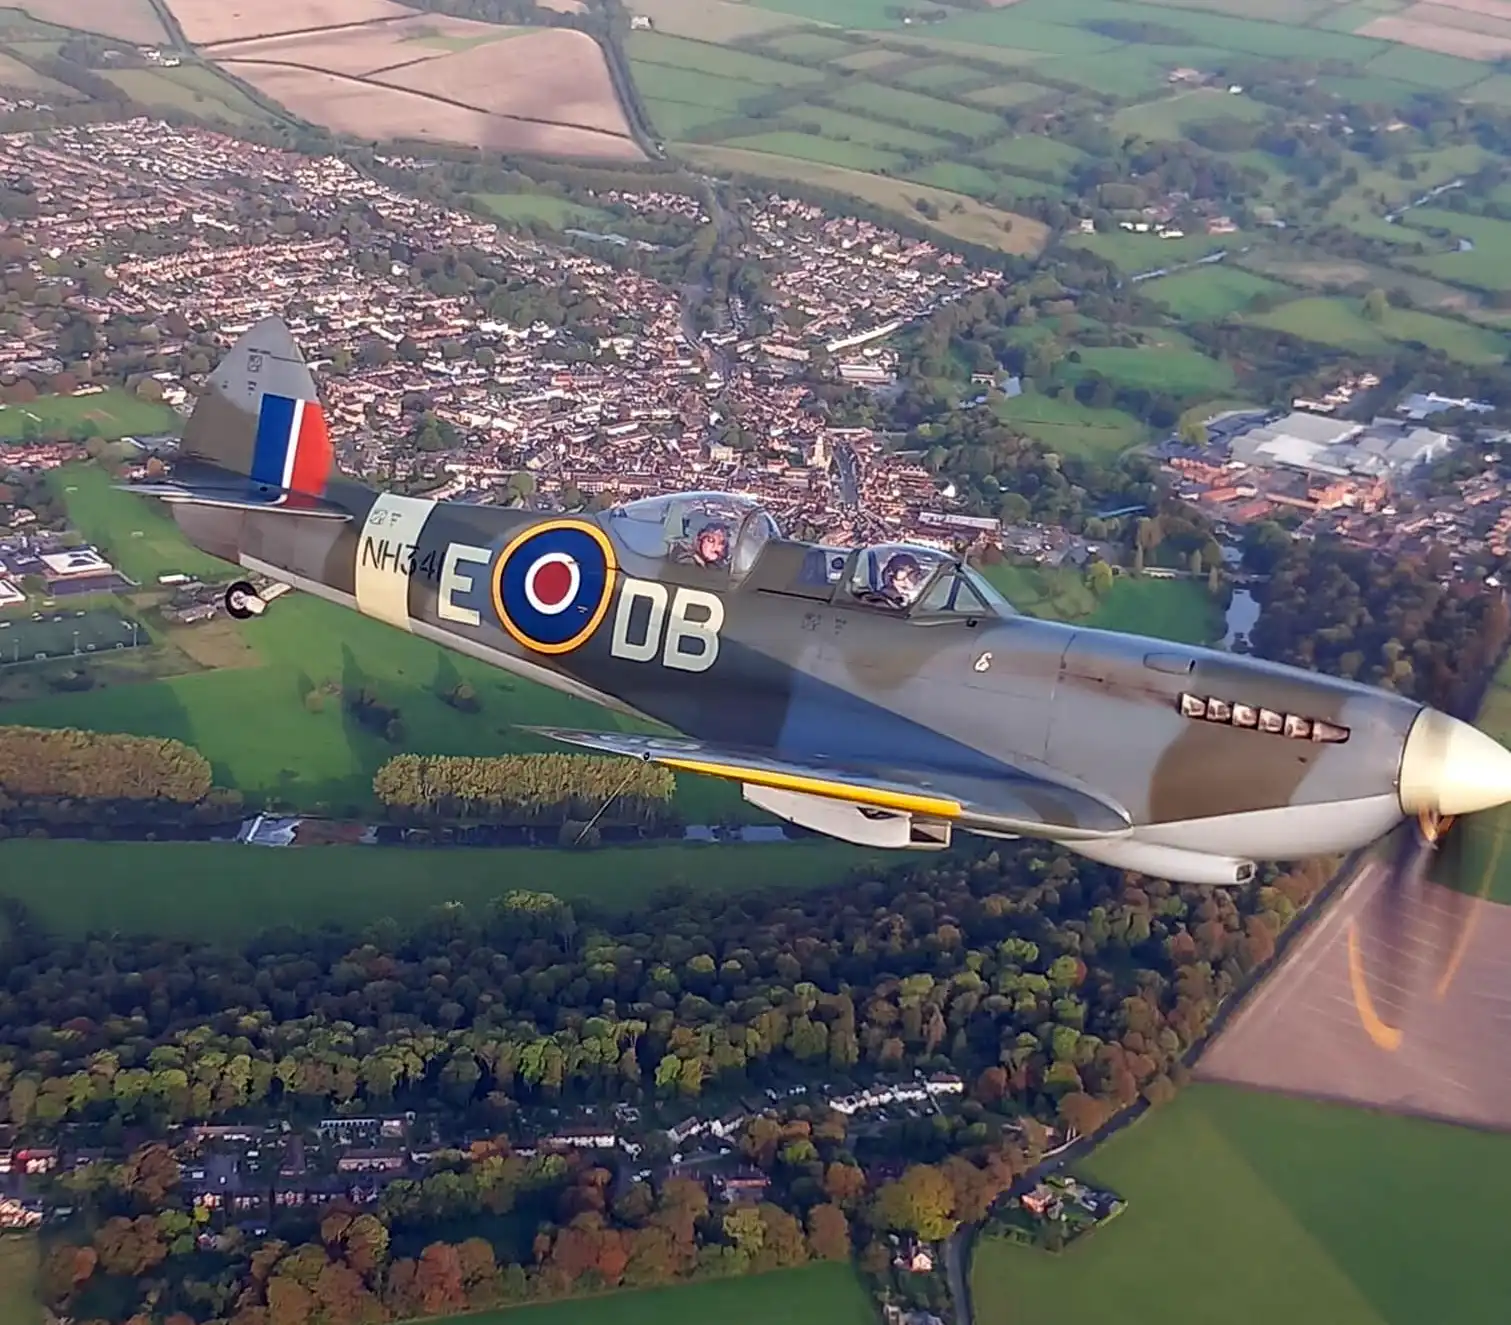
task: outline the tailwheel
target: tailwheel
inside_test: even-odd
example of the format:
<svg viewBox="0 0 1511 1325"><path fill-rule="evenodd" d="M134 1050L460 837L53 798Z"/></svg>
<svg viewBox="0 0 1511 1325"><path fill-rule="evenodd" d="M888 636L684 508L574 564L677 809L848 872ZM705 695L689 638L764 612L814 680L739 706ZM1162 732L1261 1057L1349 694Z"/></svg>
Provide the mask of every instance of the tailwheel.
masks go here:
<svg viewBox="0 0 1511 1325"><path fill-rule="evenodd" d="M247 582L239 581L232 584L226 591L224 597L224 604L227 612L235 620L242 621L250 619L256 611L252 604L257 595L255 588Z"/></svg>

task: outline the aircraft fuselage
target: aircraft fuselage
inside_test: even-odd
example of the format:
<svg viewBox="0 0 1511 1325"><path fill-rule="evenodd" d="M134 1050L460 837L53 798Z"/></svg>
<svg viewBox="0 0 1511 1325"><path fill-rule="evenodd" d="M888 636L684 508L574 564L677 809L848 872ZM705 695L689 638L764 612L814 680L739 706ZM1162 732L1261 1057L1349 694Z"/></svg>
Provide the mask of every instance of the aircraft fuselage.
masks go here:
<svg viewBox="0 0 1511 1325"><path fill-rule="evenodd" d="M547 547L555 529L595 523L383 494L337 479L325 496L352 513L350 522L175 504L173 514L195 543L217 556L532 680L666 725L704 741L781 758L902 764L988 787L1010 767L1039 773L1121 808L1132 827L1126 840L1157 849L1269 860L1348 850L1375 840L1403 817L1398 788L1403 747L1422 706L1387 692L1227 653L1012 615L910 622L834 593L827 602L745 584L723 592L694 567L640 566L622 549L603 593L584 593L574 637L537 638L519 624L518 588L507 582L521 547ZM1239 719L1213 720L1206 701L1238 708Z"/></svg>

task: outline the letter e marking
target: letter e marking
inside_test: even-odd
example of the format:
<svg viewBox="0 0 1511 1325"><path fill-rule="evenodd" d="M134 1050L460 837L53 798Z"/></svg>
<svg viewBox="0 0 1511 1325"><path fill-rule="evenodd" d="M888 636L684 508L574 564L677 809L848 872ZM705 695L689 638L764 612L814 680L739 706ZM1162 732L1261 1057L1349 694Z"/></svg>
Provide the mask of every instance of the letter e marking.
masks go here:
<svg viewBox="0 0 1511 1325"><path fill-rule="evenodd" d="M490 560L492 554L489 549L465 544L453 543L448 545L443 562L437 599L437 614L441 619L473 626L481 624L478 610L460 605L455 600L456 593L468 593L473 590L475 582L472 576L459 573L458 567L461 562L484 565Z"/></svg>

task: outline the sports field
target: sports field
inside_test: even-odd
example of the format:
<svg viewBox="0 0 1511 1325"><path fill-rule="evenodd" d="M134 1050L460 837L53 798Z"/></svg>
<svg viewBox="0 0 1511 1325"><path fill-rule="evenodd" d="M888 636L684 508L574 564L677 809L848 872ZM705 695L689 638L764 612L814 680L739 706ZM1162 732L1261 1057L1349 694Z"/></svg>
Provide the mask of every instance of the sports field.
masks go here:
<svg viewBox="0 0 1511 1325"><path fill-rule="evenodd" d="M0 668L31 662L131 648L150 643L147 633L117 609L44 609L41 620L33 619L35 614L21 609L12 609L0 615Z"/></svg>
<svg viewBox="0 0 1511 1325"><path fill-rule="evenodd" d="M827 840L765 844L656 844L574 852L545 848L456 849L359 846L260 847L236 844L45 841L0 841L0 894L24 902L47 928L66 934L113 930L186 937L241 938L284 923L309 928L331 923L359 926L377 919L413 920L446 901L479 907L513 888L540 890L614 910L632 910L659 889L674 886L733 892L765 888L802 889L840 881L850 870L886 855Z"/></svg>
<svg viewBox="0 0 1511 1325"><path fill-rule="evenodd" d="M127 436L152 436L178 431L181 421L176 413L166 406L143 401L122 390L110 389L100 393L81 396L40 396L30 403L0 406L0 440L85 438L91 436L112 440Z"/></svg>
<svg viewBox="0 0 1511 1325"><path fill-rule="evenodd" d="M53 472L49 481L66 506L71 524L131 580L146 586L155 585L161 573L185 573L211 581L229 579L236 569L195 549L184 538L162 505L116 489L107 473L93 464L67 465Z"/></svg>
<svg viewBox="0 0 1511 1325"><path fill-rule="evenodd" d="M1010 1325L1053 1318L1085 1325L1334 1325L1483 1325L1503 1319L1511 1291L1511 1259L1504 1255L1506 1192L1511 1189L1511 1137L1200 1084L1101 1147L1083 1170L1130 1201L1124 1215L1059 1256L983 1238L970 1267L973 1304L978 1325Z"/></svg>

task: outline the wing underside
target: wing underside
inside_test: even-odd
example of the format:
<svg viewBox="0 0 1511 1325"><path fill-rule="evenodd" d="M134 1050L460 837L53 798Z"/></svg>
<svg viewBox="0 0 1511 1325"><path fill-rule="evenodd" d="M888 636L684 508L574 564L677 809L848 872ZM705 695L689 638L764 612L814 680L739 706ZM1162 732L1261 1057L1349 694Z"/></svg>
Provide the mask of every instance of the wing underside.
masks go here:
<svg viewBox="0 0 1511 1325"><path fill-rule="evenodd" d="M676 770L718 777L757 787L948 824L1071 841L1113 838L1127 834L1132 823L1124 811L1081 790L1005 766L999 778L810 757L783 758L671 736L528 727L528 732L605 753L655 762Z"/></svg>

